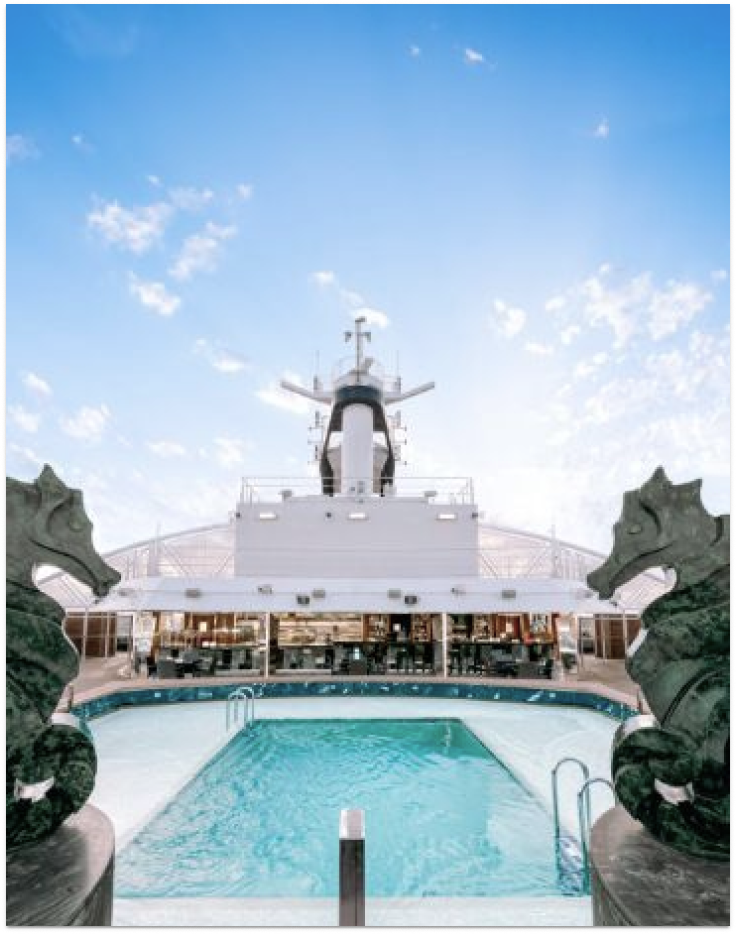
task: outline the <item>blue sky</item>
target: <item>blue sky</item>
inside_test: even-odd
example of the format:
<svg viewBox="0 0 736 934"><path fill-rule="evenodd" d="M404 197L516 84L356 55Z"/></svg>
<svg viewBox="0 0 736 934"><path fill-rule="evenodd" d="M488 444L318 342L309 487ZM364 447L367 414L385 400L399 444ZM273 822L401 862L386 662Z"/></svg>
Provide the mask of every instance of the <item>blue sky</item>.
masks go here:
<svg viewBox="0 0 736 934"><path fill-rule="evenodd" d="M406 474L473 476L485 519L545 532L605 551L624 489L640 485L660 462L676 482L703 476L703 499L714 513L729 510L729 6L9 6L7 17L7 473L29 479L48 460L67 481L83 488L99 546L107 549L163 532L224 520L234 504L240 476L301 475L307 473L309 407L274 390L284 373L310 381L318 352L322 372L346 352L341 333L356 312L369 309L376 355L393 371L398 356L405 384L435 379L437 389L402 406L408 433Z"/></svg>

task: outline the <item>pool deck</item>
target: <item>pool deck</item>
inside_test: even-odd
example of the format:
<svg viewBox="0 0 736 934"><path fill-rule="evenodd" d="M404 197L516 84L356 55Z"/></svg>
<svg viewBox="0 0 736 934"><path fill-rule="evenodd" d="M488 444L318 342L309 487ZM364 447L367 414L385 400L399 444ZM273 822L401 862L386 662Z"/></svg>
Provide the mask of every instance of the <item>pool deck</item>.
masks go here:
<svg viewBox="0 0 736 934"><path fill-rule="evenodd" d="M366 904L366 925L373 927L437 927L460 926L500 927L517 926L549 927L592 926L592 911L590 898L566 898L543 897L522 899L508 898L459 898L453 899L431 898L368 898ZM245 927L338 926L336 899L304 899L154 899L138 898L134 899L115 899L113 925L123 927L183 927L192 926Z"/></svg>
<svg viewBox="0 0 736 934"><path fill-rule="evenodd" d="M122 689L127 691L144 690L154 687L172 687L195 684L203 688L228 682L282 684L297 680L315 682L372 682L400 681L404 683L485 685L529 688L533 689L548 688L559 691L570 690L595 694L637 708L637 685L627 676L623 661L585 657L583 669L565 674L561 680L455 676L448 678L398 673L372 676L319 676L296 672L294 676L263 677L234 671L228 676L175 679L149 679L144 675L129 677L126 672L127 656L120 655L106 659L102 658L86 659L77 678L73 683L75 704L114 693ZM65 708L65 701L61 702L60 707Z"/></svg>

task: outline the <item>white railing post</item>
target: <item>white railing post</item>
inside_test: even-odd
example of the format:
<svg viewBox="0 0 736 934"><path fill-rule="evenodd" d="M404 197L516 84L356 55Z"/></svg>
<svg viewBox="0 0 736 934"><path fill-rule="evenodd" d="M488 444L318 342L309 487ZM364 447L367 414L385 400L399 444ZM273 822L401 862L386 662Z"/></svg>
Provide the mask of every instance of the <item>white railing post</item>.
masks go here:
<svg viewBox="0 0 736 934"><path fill-rule="evenodd" d="M442 614L442 664L443 678L448 678L448 614L444 611Z"/></svg>

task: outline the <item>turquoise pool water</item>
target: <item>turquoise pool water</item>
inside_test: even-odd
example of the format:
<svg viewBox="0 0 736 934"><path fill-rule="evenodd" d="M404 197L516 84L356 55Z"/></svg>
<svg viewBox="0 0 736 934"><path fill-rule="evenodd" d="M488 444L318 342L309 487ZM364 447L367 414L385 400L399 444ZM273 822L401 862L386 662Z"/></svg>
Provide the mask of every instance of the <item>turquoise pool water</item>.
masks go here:
<svg viewBox="0 0 736 934"><path fill-rule="evenodd" d="M335 897L338 889L338 822L341 808L363 808L366 813L366 878L369 897L473 897L571 894L576 890L574 877L559 868L550 817L461 721L449 719L262 720L230 741L195 777L117 856L115 890L117 897Z"/></svg>

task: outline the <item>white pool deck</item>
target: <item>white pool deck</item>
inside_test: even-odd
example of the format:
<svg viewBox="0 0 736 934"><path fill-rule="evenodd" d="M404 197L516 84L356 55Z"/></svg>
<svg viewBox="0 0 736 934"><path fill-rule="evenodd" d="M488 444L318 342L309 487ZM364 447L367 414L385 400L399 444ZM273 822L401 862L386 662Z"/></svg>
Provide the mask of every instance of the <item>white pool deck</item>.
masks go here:
<svg viewBox="0 0 736 934"><path fill-rule="evenodd" d="M535 797L552 813L551 772L555 764L566 755L580 758L589 766L591 777L610 778L610 749L617 722L599 713L575 708L465 700L345 696L340 697L268 699L255 702L258 719L459 717ZM91 722L99 759L97 783L91 802L107 813L115 826L118 850L124 846L196 773L229 738L225 731L225 702L200 703L126 708ZM592 923L590 898L528 898L522 899L368 899L366 923L375 926L587 926ZM118 926L332 926L337 924L336 899L134 899L115 899L113 923ZM581 779L577 770L568 765L560 773L560 812L563 829L577 837L577 792ZM593 818L611 806L611 792L601 786L592 789Z"/></svg>

